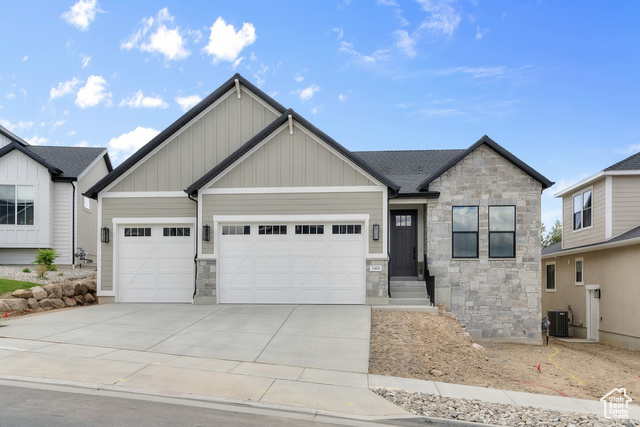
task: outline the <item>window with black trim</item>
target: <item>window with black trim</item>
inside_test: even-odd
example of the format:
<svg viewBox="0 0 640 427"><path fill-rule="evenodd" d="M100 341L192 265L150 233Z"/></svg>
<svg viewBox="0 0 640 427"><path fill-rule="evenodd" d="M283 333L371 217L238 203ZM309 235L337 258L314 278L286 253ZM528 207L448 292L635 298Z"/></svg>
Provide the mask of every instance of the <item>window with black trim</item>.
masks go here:
<svg viewBox="0 0 640 427"><path fill-rule="evenodd" d="M285 225L259 225L258 228L258 234L263 235L282 235L287 234L287 226Z"/></svg>
<svg viewBox="0 0 640 427"><path fill-rule="evenodd" d="M151 228L132 228L126 227L128 228L124 228L124 236L127 237L150 237L151 235Z"/></svg>
<svg viewBox="0 0 640 427"><path fill-rule="evenodd" d="M0 225L34 225L35 207L35 187L31 185L0 185Z"/></svg>
<svg viewBox="0 0 640 427"><path fill-rule="evenodd" d="M546 291L549 292L555 292L556 290L556 272L555 268L556 266L555 262L551 262L546 264Z"/></svg>
<svg viewBox="0 0 640 427"><path fill-rule="evenodd" d="M190 228L188 227L164 227L163 230L163 236L166 237L186 237L190 236Z"/></svg>
<svg viewBox="0 0 640 427"><path fill-rule="evenodd" d="M579 258L575 260L575 285L579 286L584 284L583 279L583 258Z"/></svg>
<svg viewBox="0 0 640 427"><path fill-rule="evenodd" d="M362 229L361 225L357 224L345 224L343 225L333 225L332 228L332 234L361 234L362 230Z"/></svg>
<svg viewBox="0 0 640 427"><path fill-rule="evenodd" d="M573 230L579 230L579 229L591 227L592 223L592 190L590 189L573 196Z"/></svg>
<svg viewBox="0 0 640 427"><path fill-rule="evenodd" d="M478 223L479 219L478 212L479 208L476 206L454 206L452 209L452 254L453 258L478 258Z"/></svg>
<svg viewBox="0 0 640 427"><path fill-rule="evenodd" d="M250 226L248 225L223 225L222 228L222 235L249 235L250 233Z"/></svg>
<svg viewBox="0 0 640 427"><path fill-rule="evenodd" d="M515 258L515 226L516 222L515 215L515 206L489 206L489 258Z"/></svg>
<svg viewBox="0 0 640 427"><path fill-rule="evenodd" d="M296 225L295 228L295 234L310 235L320 234L324 234L324 225Z"/></svg>
<svg viewBox="0 0 640 427"><path fill-rule="evenodd" d="M395 226L398 227L411 227L412 223L411 224L412 219L412 215L408 214L410 215L396 215L395 218Z"/></svg>

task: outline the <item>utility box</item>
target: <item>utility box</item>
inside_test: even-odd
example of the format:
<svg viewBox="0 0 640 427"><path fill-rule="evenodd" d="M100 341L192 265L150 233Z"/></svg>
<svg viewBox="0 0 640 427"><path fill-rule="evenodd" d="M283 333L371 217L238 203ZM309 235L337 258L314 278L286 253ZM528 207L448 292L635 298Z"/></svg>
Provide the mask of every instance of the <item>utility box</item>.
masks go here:
<svg viewBox="0 0 640 427"><path fill-rule="evenodd" d="M560 310L548 310L547 315L550 322L549 331L549 336L560 337L568 337L568 311Z"/></svg>

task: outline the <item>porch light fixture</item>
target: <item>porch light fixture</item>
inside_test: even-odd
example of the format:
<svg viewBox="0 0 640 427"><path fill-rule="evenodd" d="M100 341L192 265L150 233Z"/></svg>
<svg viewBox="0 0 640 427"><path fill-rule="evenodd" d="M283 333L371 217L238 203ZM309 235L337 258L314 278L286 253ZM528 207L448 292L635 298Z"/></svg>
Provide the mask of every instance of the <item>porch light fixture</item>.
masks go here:
<svg viewBox="0 0 640 427"><path fill-rule="evenodd" d="M379 224L374 224L373 227L373 240L377 241L378 239L379 241Z"/></svg>
<svg viewBox="0 0 640 427"><path fill-rule="evenodd" d="M205 241L210 241L210 227L209 225L205 225L203 226L202 235L202 240Z"/></svg>
<svg viewBox="0 0 640 427"><path fill-rule="evenodd" d="M102 227L101 230L101 242L104 243L109 243L109 228L107 227Z"/></svg>

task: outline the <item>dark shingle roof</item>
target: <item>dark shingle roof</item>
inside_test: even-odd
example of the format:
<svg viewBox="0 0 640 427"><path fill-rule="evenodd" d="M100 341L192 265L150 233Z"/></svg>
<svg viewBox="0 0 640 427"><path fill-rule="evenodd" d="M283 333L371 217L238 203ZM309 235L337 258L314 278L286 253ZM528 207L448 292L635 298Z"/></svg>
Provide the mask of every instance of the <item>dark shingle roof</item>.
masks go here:
<svg viewBox="0 0 640 427"><path fill-rule="evenodd" d="M640 152L626 158L615 164L605 169L605 171L613 171L636 170L640 170Z"/></svg>
<svg viewBox="0 0 640 427"><path fill-rule="evenodd" d="M102 155L106 155L104 147L72 147L50 146L29 146L24 147L63 172L56 176L53 180L66 180L77 179L80 174L98 157ZM110 171L111 165L108 156L104 156Z"/></svg>
<svg viewBox="0 0 640 427"><path fill-rule="evenodd" d="M559 242L542 249L541 251L542 255L551 254L551 253L560 252L562 249L562 242Z"/></svg>
<svg viewBox="0 0 640 427"><path fill-rule="evenodd" d="M353 153L382 174L401 186L400 194L405 194L418 193L418 186L427 178L453 159L459 155L465 150L408 150L406 151L357 151Z"/></svg>
<svg viewBox="0 0 640 427"><path fill-rule="evenodd" d="M633 239L640 239L640 226L639 226L624 233L606 241L593 244L570 248L563 250L561 242L552 245L546 248L542 249L542 255L546 255L558 253L560 256L564 252L578 250L580 249L593 248L607 244L618 243L626 241Z"/></svg>

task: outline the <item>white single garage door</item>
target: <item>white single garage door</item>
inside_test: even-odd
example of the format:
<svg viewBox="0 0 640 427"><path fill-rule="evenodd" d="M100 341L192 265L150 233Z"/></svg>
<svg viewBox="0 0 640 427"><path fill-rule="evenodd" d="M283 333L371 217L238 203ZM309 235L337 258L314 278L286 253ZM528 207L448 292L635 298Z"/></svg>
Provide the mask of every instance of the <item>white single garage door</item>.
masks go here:
<svg viewBox="0 0 640 427"><path fill-rule="evenodd" d="M219 226L218 289L220 303L272 303L295 304L365 304L365 256L364 225L360 223L341 224L329 223L273 223L269 224L231 224Z"/></svg>
<svg viewBox="0 0 640 427"><path fill-rule="evenodd" d="M117 290L117 302L191 302L194 288L194 231L192 226L170 224L158 225L118 225L117 273L118 277Z"/></svg>

